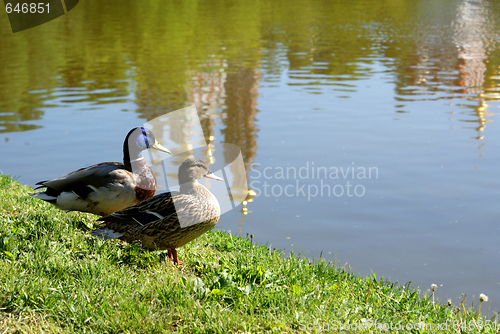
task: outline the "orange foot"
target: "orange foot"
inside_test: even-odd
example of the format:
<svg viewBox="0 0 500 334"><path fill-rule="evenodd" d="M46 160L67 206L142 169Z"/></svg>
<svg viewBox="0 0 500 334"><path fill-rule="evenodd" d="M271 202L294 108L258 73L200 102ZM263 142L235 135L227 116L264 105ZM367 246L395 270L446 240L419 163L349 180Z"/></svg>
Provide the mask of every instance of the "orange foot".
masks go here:
<svg viewBox="0 0 500 334"><path fill-rule="evenodd" d="M177 253L176 249L168 249L168 253L167 254L170 262L172 262L172 261L179 266L181 266L183 263L177 259Z"/></svg>

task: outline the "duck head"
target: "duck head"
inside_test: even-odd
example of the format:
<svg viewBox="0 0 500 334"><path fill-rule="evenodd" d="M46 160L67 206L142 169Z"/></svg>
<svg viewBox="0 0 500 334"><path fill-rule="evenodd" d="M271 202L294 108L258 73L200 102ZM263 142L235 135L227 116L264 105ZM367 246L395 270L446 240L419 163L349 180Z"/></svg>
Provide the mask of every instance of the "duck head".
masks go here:
<svg viewBox="0 0 500 334"><path fill-rule="evenodd" d="M181 186L185 184L191 184L202 178L208 178L220 181L224 180L213 173L208 168L201 160L195 158L191 158L184 161L179 168L179 172L178 175L179 179L179 183Z"/></svg>
<svg viewBox="0 0 500 334"><path fill-rule="evenodd" d="M159 143L156 139L152 131L143 127L138 127L130 130L125 139L124 146L124 160L137 159L142 151L151 148L157 149L157 150L171 154L171 151L166 148Z"/></svg>

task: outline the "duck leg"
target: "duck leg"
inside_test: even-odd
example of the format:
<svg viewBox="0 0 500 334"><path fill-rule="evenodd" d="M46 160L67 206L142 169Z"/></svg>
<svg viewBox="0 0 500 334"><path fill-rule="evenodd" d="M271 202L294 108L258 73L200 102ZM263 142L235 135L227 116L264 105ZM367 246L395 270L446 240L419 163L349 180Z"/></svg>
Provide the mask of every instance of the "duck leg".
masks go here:
<svg viewBox="0 0 500 334"><path fill-rule="evenodd" d="M170 262L172 262L172 261L179 266L182 265L182 262L179 261L177 256L177 252L176 249L168 249L168 253L167 254Z"/></svg>

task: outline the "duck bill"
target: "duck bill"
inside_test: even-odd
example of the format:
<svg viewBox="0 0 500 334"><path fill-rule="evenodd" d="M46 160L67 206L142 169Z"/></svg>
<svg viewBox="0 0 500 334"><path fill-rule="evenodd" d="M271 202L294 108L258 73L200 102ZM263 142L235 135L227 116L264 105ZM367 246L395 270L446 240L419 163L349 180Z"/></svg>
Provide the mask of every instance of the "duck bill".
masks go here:
<svg viewBox="0 0 500 334"><path fill-rule="evenodd" d="M171 154L171 151L166 148L160 144L156 139L155 142L152 146L154 148L161 151Z"/></svg>
<svg viewBox="0 0 500 334"><path fill-rule="evenodd" d="M217 176L214 173L210 173L204 176L206 178L213 179L219 181L223 181L223 179Z"/></svg>

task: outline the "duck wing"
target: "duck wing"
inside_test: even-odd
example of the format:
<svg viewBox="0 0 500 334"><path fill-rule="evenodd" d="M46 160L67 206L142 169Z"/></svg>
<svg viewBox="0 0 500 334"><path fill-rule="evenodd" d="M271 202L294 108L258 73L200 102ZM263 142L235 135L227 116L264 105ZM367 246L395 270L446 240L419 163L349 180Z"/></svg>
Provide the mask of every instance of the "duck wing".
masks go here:
<svg viewBox="0 0 500 334"><path fill-rule="evenodd" d="M105 222L103 226L95 230L90 232L94 236L105 239L116 238L124 236L132 239L134 235L138 235L143 228L161 225L178 225L177 213L173 198L182 194L175 192L167 192L156 196L139 204L130 207L116 212L108 216L102 217L97 221Z"/></svg>
<svg viewBox="0 0 500 334"><path fill-rule="evenodd" d="M176 213L173 197L180 195L176 192L166 192L133 206L116 212L110 215L98 219L98 221L106 222L106 224L112 223L145 225L155 221L163 219Z"/></svg>
<svg viewBox="0 0 500 334"><path fill-rule="evenodd" d="M73 192L82 198L87 198L87 196L98 188L104 187L110 184L119 184L132 177L133 179L132 173L126 169L124 164L116 162L106 162L83 168L52 180L38 182L37 185L40 185L36 189L44 187L47 187L46 195L51 196L57 196L63 192Z"/></svg>
<svg viewBox="0 0 500 334"><path fill-rule="evenodd" d="M167 192L156 196L139 204L116 212L108 216L102 217L97 220L106 223L100 228L90 233L101 238L102 231L110 230L118 234L114 237L119 237L125 235L151 235L155 234L159 231L167 232L198 224L206 220L200 213L200 208L193 196L188 195L177 192ZM109 233L106 238L110 238Z"/></svg>

